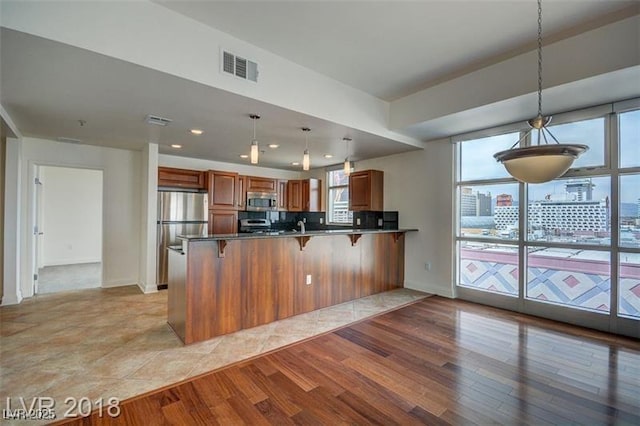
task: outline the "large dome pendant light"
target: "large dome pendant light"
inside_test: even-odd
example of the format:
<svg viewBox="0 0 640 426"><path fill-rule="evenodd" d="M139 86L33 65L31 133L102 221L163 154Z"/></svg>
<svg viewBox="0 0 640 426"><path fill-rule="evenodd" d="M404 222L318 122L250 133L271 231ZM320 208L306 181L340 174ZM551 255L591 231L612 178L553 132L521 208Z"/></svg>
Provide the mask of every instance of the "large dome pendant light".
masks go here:
<svg viewBox="0 0 640 426"><path fill-rule="evenodd" d="M519 181L526 183L541 183L550 181L563 175L571 166L574 160L589 149L587 145L577 144L561 144L547 127L552 117L542 115L542 9L541 0L538 0L538 88L538 116L527 121L531 129L509 149L494 154L494 158L503 164L510 175ZM537 130L537 145L513 148L532 133L533 129ZM547 139L548 134L556 144L549 143ZM543 138L545 143L541 144Z"/></svg>
<svg viewBox="0 0 640 426"><path fill-rule="evenodd" d="M346 143L346 156L344 162L344 175L349 176L352 168L351 163L349 160L349 143L352 139L348 137L344 137L343 139Z"/></svg>
<svg viewBox="0 0 640 426"><path fill-rule="evenodd" d="M305 132L305 149L303 157L303 170L307 172L310 168L310 157L308 147L308 134L311 130L310 128L304 127L303 126L302 131Z"/></svg>
<svg viewBox="0 0 640 426"><path fill-rule="evenodd" d="M250 160L251 164L258 164L259 151L258 142L256 138L256 120L258 120L262 117L256 114L250 114L250 117L253 121L253 138L251 143Z"/></svg>

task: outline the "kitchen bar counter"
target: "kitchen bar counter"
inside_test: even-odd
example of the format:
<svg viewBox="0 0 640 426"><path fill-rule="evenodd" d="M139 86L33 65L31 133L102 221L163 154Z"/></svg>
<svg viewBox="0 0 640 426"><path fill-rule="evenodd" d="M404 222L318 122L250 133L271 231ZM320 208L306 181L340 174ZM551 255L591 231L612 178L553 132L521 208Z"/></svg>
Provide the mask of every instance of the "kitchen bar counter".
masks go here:
<svg viewBox="0 0 640 426"><path fill-rule="evenodd" d="M419 230L415 229L361 229L347 228L345 229L317 230L307 231L303 233L299 231L275 231L256 233L215 234L211 234L207 236L197 235L179 235L178 239L189 241L212 241L223 240L248 239L282 237L322 236L339 235L356 235L382 233L401 233Z"/></svg>
<svg viewBox="0 0 640 426"><path fill-rule="evenodd" d="M340 229L327 231L289 232L274 234L236 234L203 236L183 236L182 251L169 249L168 323L185 344L206 340L221 335L252 327L403 286L404 280L404 243L406 230L381 230Z"/></svg>

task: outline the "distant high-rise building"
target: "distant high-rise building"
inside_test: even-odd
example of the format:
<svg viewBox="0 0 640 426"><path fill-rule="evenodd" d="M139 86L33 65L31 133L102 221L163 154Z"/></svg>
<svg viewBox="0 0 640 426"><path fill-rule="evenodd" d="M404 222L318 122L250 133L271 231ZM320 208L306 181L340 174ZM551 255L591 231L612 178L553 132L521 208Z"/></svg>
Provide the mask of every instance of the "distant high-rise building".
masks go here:
<svg viewBox="0 0 640 426"><path fill-rule="evenodd" d="M492 216L491 202L492 200L491 193L487 192L486 194L481 193L477 193L477 207L476 211L478 216Z"/></svg>
<svg viewBox="0 0 640 426"><path fill-rule="evenodd" d="M637 217L640 218L640 197L637 202Z"/></svg>
<svg viewBox="0 0 640 426"><path fill-rule="evenodd" d="M592 201L593 189L594 185L589 177L586 179L580 179L570 180L566 183L565 188L567 195L570 196L570 194L576 194L573 200L576 201Z"/></svg>
<svg viewBox="0 0 640 426"><path fill-rule="evenodd" d="M460 216L476 216L476 196L472 193L472 189L468 187L461 187L461 198L460 203L461 209Z"/></svg>
<svg viewBox="0 0 640 426"><path fill-rule="evenodd" d="M461 216L492 216L491 196L491 192L483 193L474 193L471 187L462 187L460 196Z"/></svg>
<svg viewBox="0 0 640 426"><path fill-rule="evenodd" d="M496 198L496 206L512 206L513 204L513 199L512 195L508 194L498 194Z"/></svg>

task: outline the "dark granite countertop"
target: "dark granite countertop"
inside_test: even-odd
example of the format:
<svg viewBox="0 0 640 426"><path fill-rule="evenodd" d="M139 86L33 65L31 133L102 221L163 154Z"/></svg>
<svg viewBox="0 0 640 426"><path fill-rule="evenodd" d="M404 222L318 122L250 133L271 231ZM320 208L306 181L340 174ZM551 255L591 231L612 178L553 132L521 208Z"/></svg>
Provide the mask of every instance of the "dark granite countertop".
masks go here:
<svg viewBox="0 0 640 426"><path fill-rule="evenodd" d="M207 236L197 235L178 235L179 239L190 241L205 241L228 240L253 239L275 238L294 237L302 237L306 236L311 237L319 236L342 235L364 234L409 232L412 231L418 231L418 229L355 229L350 228L346 229L319 230L311 231L307 231L303 233L299 231L279 231L260 233L247 233L225 234L211 234Z"/></svg>

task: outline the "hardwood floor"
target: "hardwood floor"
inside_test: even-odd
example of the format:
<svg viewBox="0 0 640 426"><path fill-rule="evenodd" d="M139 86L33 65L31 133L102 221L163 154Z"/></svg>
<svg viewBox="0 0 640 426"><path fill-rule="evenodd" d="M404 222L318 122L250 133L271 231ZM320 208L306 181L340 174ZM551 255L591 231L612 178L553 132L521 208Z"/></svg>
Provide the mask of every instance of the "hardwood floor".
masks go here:
<svg viewBox="0 0 640 426"><path fill-rule="evenodd" d="M625 338L455 300L431 297L402 308L291 346L122 403L120 417L97 416L74 420L70 424L256 424L320 424L324 425L347 424L544 424L640 424L640 341Z"/></svg>

